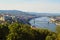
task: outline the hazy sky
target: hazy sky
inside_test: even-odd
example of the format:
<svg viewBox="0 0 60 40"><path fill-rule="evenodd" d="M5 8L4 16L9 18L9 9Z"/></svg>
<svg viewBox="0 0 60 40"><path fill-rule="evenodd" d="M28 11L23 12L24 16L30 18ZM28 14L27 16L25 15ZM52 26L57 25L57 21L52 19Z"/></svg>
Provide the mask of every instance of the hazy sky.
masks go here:
<svg viewBox="0 0 60 40"><path fill-rule="evenodd" d="M55 13L60 13L60 0L0 0L0 10L19 10L31 12L42 12Z"/></svg>

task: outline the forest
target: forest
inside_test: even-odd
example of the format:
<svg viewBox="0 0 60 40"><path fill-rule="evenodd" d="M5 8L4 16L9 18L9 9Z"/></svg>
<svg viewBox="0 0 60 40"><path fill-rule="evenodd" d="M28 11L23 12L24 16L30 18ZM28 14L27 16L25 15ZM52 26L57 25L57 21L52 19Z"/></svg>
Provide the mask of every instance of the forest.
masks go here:
<svg viewBox="0 0 60 40"><path fill-rule="evenodd" d="M60 40L60 27L59 25L56 29L56 32L53 32L47 29L35 28L31 28L31 26L27 24L20 23L16 22L9 24L11 23L6 22L2 24L0 24L0 40Z"/></svg>

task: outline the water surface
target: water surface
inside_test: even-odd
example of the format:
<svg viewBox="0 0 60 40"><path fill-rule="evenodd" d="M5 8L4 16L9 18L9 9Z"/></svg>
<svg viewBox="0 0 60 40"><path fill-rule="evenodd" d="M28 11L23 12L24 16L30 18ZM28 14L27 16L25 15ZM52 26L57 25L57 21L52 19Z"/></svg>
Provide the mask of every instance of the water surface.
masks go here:
<svg viewBox="0 0 60 40"><path fill-rule="evenodd" d="M36 26L36 28L41 28L48 29L52 31L56 31L56 24L55 23L51 23L50 20L50 18L48 17L39 17L41 18L37 18L30 20L30 24L33 26Z"/></svg>

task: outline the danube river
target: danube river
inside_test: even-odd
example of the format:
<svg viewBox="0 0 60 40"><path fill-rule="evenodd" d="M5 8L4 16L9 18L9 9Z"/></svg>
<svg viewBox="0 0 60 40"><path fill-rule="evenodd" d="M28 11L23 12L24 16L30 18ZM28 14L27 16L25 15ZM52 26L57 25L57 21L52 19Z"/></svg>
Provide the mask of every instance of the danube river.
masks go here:
<svg viewBox="0 0 60 40"><path fill-rule="evenodd" d="M55 23L51 23L50 20L50 18L48 17L39 17L41 18L37 18L30 20L30 24L33 26L35 26L37 28L41 28L48 29L54 32L56 31L56 24Z"/></svg>

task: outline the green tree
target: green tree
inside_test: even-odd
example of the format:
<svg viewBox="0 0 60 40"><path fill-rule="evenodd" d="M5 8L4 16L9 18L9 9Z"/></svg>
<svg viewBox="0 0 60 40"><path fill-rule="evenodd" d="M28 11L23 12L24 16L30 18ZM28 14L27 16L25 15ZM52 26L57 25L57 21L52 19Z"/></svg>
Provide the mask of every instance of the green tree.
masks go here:
<svg viewBox="0 0 60 40"><path fill-rule="evenodd" d="M10 33L9 32L8 26L0 24L0 39L2 40L6 40L6 36Z"/></svg>
<svg viewBox="0 0 60 40"><path fill-rule="evenodd" d="M51 36L47 36L46 39L47 40L53 40Z"/></svg>
<svg viewBox="0 0 60 40"><path fill-rule="evenodd" d="M50 31L46 29L42 29L34 28L36 29L31 28L31 26L27 24L20 23L16 22L12 23L11 24L6 22L5 24L0 24L0 40L55 40L56 38L56 33ZM59 38L60 36L58 35L57 37Z"/></svg>

